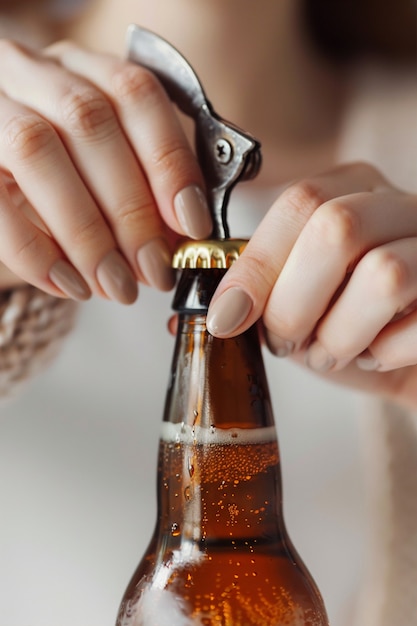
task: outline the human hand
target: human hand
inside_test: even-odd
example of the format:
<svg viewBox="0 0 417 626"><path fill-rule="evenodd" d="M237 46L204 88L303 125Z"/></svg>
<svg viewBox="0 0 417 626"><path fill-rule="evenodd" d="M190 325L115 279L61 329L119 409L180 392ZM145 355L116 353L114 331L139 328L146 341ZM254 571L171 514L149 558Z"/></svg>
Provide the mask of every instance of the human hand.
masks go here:
<svg viewBox="0 0 417 626"><path fill-rule="evenodd" d="M398 399L417 408L417 196L400 191L389 184L379 172L369 165L360 163L339 167L328 173L291 185L278 198L248 244L243 254L228 272L215 293L208 314L207 325L210 332L220 338L238 335L262 316L267 345L278 356L292 355L316 371L353 386Z"/></svg>
<svg viewBox="0 0 417 626"><path fill-rule="evenodd" d="M203 191L204 184L201 172L171 103L155 77L139 66L111 56L89 52L67 41L55 44L41 53L31 51L5 39L0 42L2 65L0 80L0 262L17 277L53 295L86 300L92 293L125 303L133 302L137 295L137 282L142 281L162 289L170 289L174 282L170 263L172 242L178 234L199 238L210 235L212 226Z"/></svg>

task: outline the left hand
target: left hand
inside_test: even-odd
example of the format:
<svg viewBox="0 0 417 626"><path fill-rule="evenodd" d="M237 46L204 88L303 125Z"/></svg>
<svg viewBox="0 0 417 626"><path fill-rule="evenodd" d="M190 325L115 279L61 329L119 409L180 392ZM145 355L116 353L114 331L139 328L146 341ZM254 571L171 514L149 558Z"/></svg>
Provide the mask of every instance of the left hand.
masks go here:
<svg viewBox="0 0 417 626"><path fill-rule="evenodd" d="M315 371L344 383L395 399L417 408L417 195L397 190L373 167L363 162L338 167L322 175L293 184L280 195L258 228L241 257L231 268L217 289L208 313L208 330L217 337L230 337L239 334L262 317L268 346L278 356L292 355Z"/></svg>

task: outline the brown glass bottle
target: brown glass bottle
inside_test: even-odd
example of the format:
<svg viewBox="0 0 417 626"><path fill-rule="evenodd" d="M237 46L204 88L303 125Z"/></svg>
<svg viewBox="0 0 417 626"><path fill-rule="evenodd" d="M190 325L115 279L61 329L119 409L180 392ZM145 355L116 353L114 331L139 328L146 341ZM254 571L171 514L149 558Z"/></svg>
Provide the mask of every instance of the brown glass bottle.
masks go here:
<svg viewBox="0 0 417 626"><path fill-rule="evenodd" d="M158 472L158 516L153 538L126 591L120 607L117 626L299 626L326 626L328 621L319 591L288 537L283 518L280 461L275 426L256 326L234 339L217 339L207 332L205 322L208 303L224 271L217 269L185 269L182 274L173 307L179 312L179 323L160 441Z"/></svg>

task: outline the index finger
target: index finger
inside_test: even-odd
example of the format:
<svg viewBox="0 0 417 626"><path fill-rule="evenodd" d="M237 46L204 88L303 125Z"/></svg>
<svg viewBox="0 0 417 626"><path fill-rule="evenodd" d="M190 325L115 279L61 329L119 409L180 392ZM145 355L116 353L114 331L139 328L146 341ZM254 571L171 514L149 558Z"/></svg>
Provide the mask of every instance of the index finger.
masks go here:
<svg viewBox="0 0 417 626"><path fill-rule="evenodd" d="M328 173L298 182L290 186L279 196L254 234L242 255L232 266L220 284L212 300L207 317L207 327L210 333L219 337L231 337L243 332L260 318L267 304L271 292L300 234L311 217L320 206L333 198L363 191L370 191L388 184L372 166L363 163L340 166Z"/></svg>
<svg viewBox="0 0 417 626"><path fill-rule="evenodd" d="M167 225L174 231L198 239L209 235L212 229L211 219L204 193L204 180L196 158L188 142L172 104L163 88L152 73L134 63L121 60L116 57L84 50L71 42L65 41L53 45L47 49L47 55L57 59L67 69L91 81L107 95L115 108L120 123L138 159L156 203L153 209L159 211Z"/></svg>

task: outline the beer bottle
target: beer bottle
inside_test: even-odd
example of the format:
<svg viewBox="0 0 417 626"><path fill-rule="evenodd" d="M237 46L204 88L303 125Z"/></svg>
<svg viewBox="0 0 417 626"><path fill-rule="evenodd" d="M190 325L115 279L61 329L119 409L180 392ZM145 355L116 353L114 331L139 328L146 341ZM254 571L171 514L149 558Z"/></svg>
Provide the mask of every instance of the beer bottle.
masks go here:
<svg viewBox="0 0 417 626"><path fill-rule="evenodd" d="M193 242L185 244L176 256L176 264L181 270L173 307L178 313L178 328L160 440L158 471L158 514L154 535L126 591L119 610L117 626L326 626L328 621L321 596L312 578L290 541L283 518L280 459L275 425L256 325L235 338L218 339L206 331L206 313L210 299L228 266L239 254L244 245L243 241L230 239L222 241Z"/></svg>

